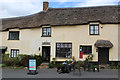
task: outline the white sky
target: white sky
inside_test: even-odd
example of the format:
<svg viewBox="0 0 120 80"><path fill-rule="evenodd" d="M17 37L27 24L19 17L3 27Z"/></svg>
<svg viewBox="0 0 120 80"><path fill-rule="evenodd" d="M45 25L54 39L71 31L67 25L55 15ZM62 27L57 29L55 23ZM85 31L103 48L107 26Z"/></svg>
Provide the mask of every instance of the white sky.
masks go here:
<svg viewBox="0 0 120 80"><path fill-rule="evenodd" d="M32 14L39 12L43 9L42 5L44 0L0 0L0 18L6 18L15 17L24 16ZM58 5L63 5L62 7L66 7L68 5L64 5L66 2L71 2L71 4L72 6L70 7L82 7L91 6L95 6L110 5L117 5L119 0L46 0L49 2L58 2L60 3L50 7L54 7ZM72 5L72 1L73 2L77 2L77 3L76 5Z"/></svg>

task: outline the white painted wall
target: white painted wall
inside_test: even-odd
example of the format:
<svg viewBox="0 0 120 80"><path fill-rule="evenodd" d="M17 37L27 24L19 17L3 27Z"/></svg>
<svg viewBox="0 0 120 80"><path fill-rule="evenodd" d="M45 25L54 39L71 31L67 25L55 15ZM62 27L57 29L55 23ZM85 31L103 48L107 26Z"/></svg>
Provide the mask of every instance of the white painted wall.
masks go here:
<svg viewBox="0 0 120 80"><path fill-rule="evenodd" d="M89 35L89 23L88 25L84 25L68 26L57 26L51 27L52 33L51 32L51 37L41 37L42 35L42 28L26 29L10 29L10 31L20 31L20 40L8 40L9 31L1 32L0 31L0 36L2 33L2 46L8 46L8 49L6 53L10 53L10 50L13 49L20 49L20 54L41 54L42 56L42 42L50 42L51 50L51 61L56 55L56 42L72 42L72 56L75 56L76 59L79 60L79 46L82 45L92 45L92 53L94 56L94 60L92 61L97 61L98 59L98 53L96 51L96 47L94 46L95 42L99 39L110 40L113 44L114 45L113 48L110 49L109 55L110 61L114 61L118 60L118 25L116 24L100 24L100 35ZM69 59L63 58L57 58L57 61L62 61L67 60ZM85 58L88 55L84 55L84 60ZM90 23L93 24L99 24L97 23ZM39 46L41 50L39 52ZM44 27L46 27L45 25ZM104 28L101 28L102 27Z"/></svg>

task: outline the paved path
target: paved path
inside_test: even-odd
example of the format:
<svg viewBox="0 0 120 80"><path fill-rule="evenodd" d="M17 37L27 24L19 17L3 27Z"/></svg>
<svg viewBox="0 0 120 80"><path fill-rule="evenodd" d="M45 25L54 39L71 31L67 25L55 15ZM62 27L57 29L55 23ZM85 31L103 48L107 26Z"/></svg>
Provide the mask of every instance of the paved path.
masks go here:
<svg viewBox="0 0 120 80"><path fill-rule="evenodd" d="M100 70L100 72L89 72L81 70L82 75L78 75L80 74L76 71L74 75L73 72L68 73L64 73L58 74L56 71L56 69L38 69L38 72L40 72L36 75L27 75L28 71L29 70L23 69L3 69L2 72L2 77L5 78L118 78L118 70L112 70L108 69Z"/></svg>

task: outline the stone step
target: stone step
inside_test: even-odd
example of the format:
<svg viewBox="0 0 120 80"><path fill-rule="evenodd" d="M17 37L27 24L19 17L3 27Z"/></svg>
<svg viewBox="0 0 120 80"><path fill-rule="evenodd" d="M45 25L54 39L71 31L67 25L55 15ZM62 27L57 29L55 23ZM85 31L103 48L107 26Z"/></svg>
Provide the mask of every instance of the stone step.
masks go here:
<svg viewBox="0 0 120 80"><path fill-rule="evenodd" d="M48 68L49 63L42 63L39 67L40 69L44 69Z"/></svg>
<svg viewBox="0 0 120 80"><path fill-rule="evenodd" d="M99 67L106 69L110 68L109 67L109 65L99 65Z"/></svg>
<svg viewBox="0 0 120 80"><path fill-rule="evenodd" d="M39 66L40 69L47 69L49 67L47 66Z"/></svg>
<svg viewBox="0 0 120 80"><path fill-rule="evenodd" d="M50 64L48 63L43 63L39 66L48 66Z"/></svg>

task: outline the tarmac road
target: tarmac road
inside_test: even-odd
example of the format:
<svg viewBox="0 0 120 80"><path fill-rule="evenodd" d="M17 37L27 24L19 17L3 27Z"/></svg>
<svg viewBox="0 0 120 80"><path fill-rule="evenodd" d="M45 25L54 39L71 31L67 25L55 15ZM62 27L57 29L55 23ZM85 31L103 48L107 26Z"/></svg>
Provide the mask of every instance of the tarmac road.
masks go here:
<svg viewBox="0 0 120 80"><path fill-rule="evenodd" d="M27 75L28 71L27 69L2 69L2 78L118 78L118 70L104 69L100 70L100 72L91 72L93 71L90 72L81 70L81 75L78 74L80 73L76 70L74 74L73 73L73 72L68 73L64 73L58 74L56 70L57 69L38 69L38 74L36 75Z"/></svg>

